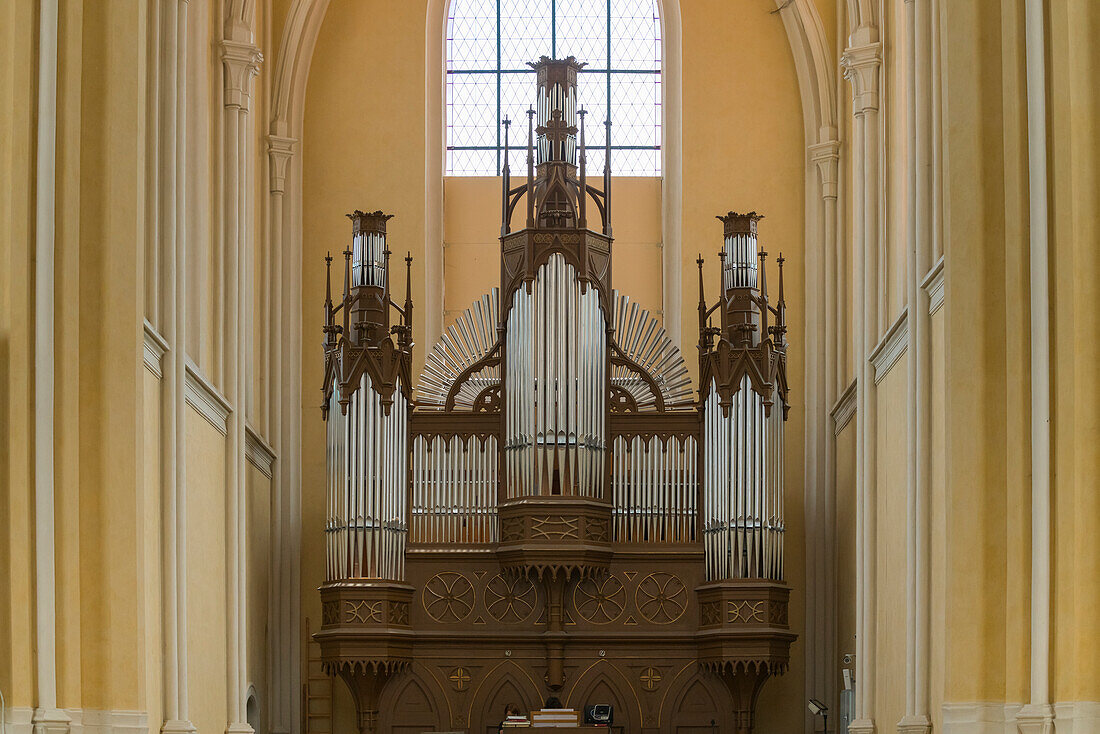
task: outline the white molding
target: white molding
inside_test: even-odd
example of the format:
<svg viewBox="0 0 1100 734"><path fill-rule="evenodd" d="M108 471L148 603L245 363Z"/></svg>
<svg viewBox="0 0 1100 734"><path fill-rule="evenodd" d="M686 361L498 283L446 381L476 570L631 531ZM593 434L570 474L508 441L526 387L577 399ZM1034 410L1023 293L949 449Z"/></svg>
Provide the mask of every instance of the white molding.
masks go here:
<svg viewBox="0 0 1100 734"><path fill-rule="evenodd" d="M874 371L874 380L876 385L880 383L907 350L908 342L908 307L906 307L872 351L868 359L871 363Z"/></svg>
<svg viewBox="0 0 1100 734"><path fill-rule="evenodd" d="M1019 704L996 702L968 702L964 703L944 703L943 708L943 726L944 734L1016 734L1016 714L1020 708Z"/></svg>
<svg viewBox="0 0 1100 734"><path fill-rule="evenodd" d="M144 365L149 372L159 379L163 376L163 357L169 350L169 344L148 320L145 320L143 325L144 339Z"/></svg>
<svg viewBox="0 0 1100 734"><path fill-rule="evenodd" d="M987 702L967 702L963 703L946 703L943 707L943 734L1018 734L1026 714L1025 706L1019 703ZM1054 730L1059 734L1090 734L1100 730L1100 702L1094 701L1057 702L1052 706Z"/></svg>
<svg viewBox="0 0 1100 734"><path fill-rule="evenodd" d="M1058 734L1091 734L1100 730L1100 701L1078 701L1074 702L1061 702L1053 704L1055 728Z"/></svg>
<svg viewBox="0 0 1100 734"><path fill-rule="evenodd" d="M232 411L232 406L222 394L204 377L197 366L188 360L186 367L185 396L187 404L191 405L198 413L223 435L227 435L227 420Z"/></svg>
<svg viewBox="0 0 1100 734"><path fill-rule="evenodd" d="M928 298L928 312L930 316L936 314L944 304L945 295L944 266L944 258L942 254L938 261L934 264L920 284L921 289L925 292Z"/></svg>
<svg viewBox="0 0 1100 734"><path fill-rule="evenodd" d="M33 730L33 719L34 709L30 707L7 707L4 713L4 723L6 734L32 734Z"/></svg>
<svg viewBox="0 0 1100 734"><path fill-rule="evenodd" d="M840 396L830 412L834 425L834 435L839 435L852 419L855 415L857 410L857 380L853 380Z"/></svg>
<svg viewBox="0 0 1100 734"><path fill-rule="evenodd" d="M149 720L148 713L143 711L119 710L101 710L65 709L72 721L71 728L72 734L135 734L149 731Z"/></svg>
<svg viewBox="0 0 1100 734"><path fill-rule="evenodd" d="M273 478L273 466L276 459L276 454L274 450L250 425L246 425L246 442L245 453L248 461L269 479Z"/></svg>

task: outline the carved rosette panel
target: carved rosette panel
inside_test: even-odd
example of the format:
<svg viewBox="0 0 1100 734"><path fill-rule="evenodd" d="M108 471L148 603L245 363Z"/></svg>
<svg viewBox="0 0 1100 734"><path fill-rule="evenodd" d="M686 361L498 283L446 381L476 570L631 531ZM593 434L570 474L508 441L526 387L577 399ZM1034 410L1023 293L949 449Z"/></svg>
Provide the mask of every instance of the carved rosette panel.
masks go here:
<svg viewBox="0 0 1100 734"><path fill-rule="evenodd" d="M652 692L658 690L663 677L661 671L655 667L650 666L643 669L639 675L639 679L642 687L645 691Z"/></svg>
<svg viewBox="0 0 1100 734"><path fill-rule="evenodd" d="M441 572L432 577L424 586L422 594L422 604L430 618L439 623L457 623L468 617L474 606L474 589L472 584L463 574L456 572Z"/></svg>
<svg viewBox="0 0 1100 734"><path fill-rule="evenodd" d="M687 589L681 580L675 575L665 572L655 572L648 575L639 583L635 593L635 602L639 612L646 621L656 624L670 624L678 620L687 609Z"/></svg>
<svg viewBox="0 0 1100 734"><path fill-rule="evenodd" d="M573 601L576 612L585 621L594 624L608 624L618 619L624 611L626 604L626 589L618 577L611 575L604 577L591 577L580 580L573 590Z"/></svg>
<svg viewBox="0 0 1100 734"><path fill-rule="evenodd" d="M496 574L486 585L484 591L484 600L486 611L495 621L508 624L521 622L527 619L535 608L536 600L536 589L528 577L522 576Z"/></svg>

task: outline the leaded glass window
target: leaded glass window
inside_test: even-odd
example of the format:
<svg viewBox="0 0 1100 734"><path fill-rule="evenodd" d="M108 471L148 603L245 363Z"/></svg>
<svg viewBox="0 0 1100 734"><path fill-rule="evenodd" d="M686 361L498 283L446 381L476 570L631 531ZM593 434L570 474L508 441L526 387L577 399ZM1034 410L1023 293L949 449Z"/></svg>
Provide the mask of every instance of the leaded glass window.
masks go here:
<svg viewBox="0 0 1100 734"><path fill-rule="evenodd" d="M657 0L452 0L448 20L446 90L446 175L497 175L503 164L504 131L501 122L510 118L510 165L514 175L526 169L527 121L526 111L535 99L534 71L526 64L544 55L559 59L572 55L587 64L577 79L579 104L589 113L585 123L588 170L596 174L604 169L605 119L612 120L612 168L615 175L659 176L661 172L661 30Z"/></svg>

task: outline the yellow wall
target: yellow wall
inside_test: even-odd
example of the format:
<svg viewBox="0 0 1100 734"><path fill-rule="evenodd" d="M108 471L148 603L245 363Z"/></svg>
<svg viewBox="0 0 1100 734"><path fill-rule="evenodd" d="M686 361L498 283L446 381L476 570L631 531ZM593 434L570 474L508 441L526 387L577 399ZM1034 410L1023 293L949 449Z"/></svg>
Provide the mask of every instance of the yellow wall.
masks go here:
<svg viewBox="0 0 1100 734"><path fill-rule="evenodd" d="M908 355L901 358L881 379L877 387L876 448L875 504L868 509L875 514L877 551L874 571L877 580L875 598L875 718L885 723L900 721L905 712L907 643L907 533L907 496L908 492L907 449L908 444L906 408L908 372Z"/></svg>
<svg viewBox="0 0 1100 734"><path fill-rule="evenodd" d="M500 211L501 185L499 177L445 177L444 185L444 328L484 293L499 285L500 267ZM662 220L661 179L656 177L615 177L612 187L612 225L614 235L612 281L614 288L659 316L663 308L661 260Z"/></svg>
<svg viewBox="0 0 1100 734"><path fill-rule="evenodd" d="M186 467L188 500L187 537L187 629L188 675L191 719L201 734L213 734L224 731L227 714L227 609L225 580L226 576L226 501L225 446L223 436L194 410L189 409L187 417L187 439L189 448Z"/></svg>

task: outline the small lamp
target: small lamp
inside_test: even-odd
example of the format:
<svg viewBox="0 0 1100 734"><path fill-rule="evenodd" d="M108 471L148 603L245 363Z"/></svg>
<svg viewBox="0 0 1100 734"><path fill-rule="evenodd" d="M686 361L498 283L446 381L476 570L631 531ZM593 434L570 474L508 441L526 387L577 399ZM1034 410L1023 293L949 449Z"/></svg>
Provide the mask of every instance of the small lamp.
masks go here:
<svg viewBox="0 0 1100 734"><path fill-rule="evenodd" d="M808 701L808 708L811 713L816 716L819 715L823 717L823 732L827 733L827 717L828 707L822 702L814 698L810 698Z"/></svg>

